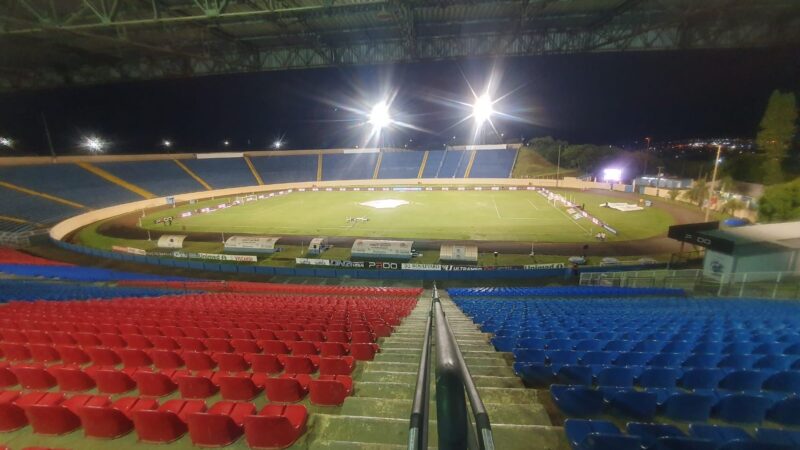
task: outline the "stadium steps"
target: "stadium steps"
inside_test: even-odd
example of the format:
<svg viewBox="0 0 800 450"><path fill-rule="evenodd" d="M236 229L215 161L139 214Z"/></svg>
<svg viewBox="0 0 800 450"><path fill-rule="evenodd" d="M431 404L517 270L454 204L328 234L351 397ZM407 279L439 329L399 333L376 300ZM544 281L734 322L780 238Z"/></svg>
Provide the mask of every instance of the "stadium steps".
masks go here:
<svg viewBox="0 0 800 450"><path fill-rule="evenodd" d="M97 176L109 182L117 185L146 199L156 198L156 195L139 186L129 182L93 164L85 162L77 162L76 165Z"/></svg>

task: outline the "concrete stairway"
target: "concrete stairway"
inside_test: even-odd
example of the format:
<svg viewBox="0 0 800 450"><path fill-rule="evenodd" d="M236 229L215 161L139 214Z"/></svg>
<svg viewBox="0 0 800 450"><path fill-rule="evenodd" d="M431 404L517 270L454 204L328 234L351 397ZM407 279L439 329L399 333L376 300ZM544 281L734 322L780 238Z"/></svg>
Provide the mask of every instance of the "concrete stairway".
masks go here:
<svg viewBox="0 0 800 450"><path fill-rule="evenodd" d="M341 409L315 411L310 417L309 432L304 447L314 450L398 450L407 448L409 419L426 322L430 308L430 290L422 294L418 305L389 338L384 339L381 345L382 350L372 362L362 363L354 374L355 395L347 399ZM488 336L484 334L458 309L444 292L440 291L443 307L490 417L497 449L510 450L522 449L565 450L569 448L562 428L553 426L536 390L526 389L513 372L507 354L497 353L488 342ZM437 439L436 424L435 386L431 386L429 448L436 448ZM436 362L432 361L431 380Z"/></svg>

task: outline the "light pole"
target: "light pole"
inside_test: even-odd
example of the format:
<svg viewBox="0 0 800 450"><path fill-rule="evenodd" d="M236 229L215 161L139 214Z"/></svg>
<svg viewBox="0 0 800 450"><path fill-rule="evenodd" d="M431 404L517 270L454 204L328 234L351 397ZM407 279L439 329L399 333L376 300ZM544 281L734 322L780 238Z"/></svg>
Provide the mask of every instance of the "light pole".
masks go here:
<svg viewBox="0 0 800 450"><path fill-rule="evenodd" d="M558 150L557 163L556 182L556 187L560 186L559 185L560 165L561 146L559 143Z"/></svg>
<svg viewBox="0 0 800 450"><path fill-rule="evenodd" d="M715 187L716 180L717 176L721 153L722 144L720 143L717 147L716 158L715 156L714 166L712 174L711 187L711 193L713 194ZM711 196L709 196L706 209L705 217L705 221L708 222L710 216L711 200Z"/></svg>
<svg viewBox="0 0 800 450"><path fill-rule="evenodd" d="M660 182L661 178L663 175L662 169L665 168L662 166L658 166L657 182L656 189L656 195L657 199L659 197L660 189Z"/></svg>

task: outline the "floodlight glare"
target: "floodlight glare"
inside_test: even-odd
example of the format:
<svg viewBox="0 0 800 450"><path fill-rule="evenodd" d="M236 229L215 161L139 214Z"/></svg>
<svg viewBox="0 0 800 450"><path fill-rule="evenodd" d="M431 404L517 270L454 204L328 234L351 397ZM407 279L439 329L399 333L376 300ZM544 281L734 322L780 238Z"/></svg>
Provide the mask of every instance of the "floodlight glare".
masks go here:
<svg viewBox="0 0 800 450"><path fill-rule="evenodd" d="M82 146L88 150L93 153L99 153L103 151L106 145L104 141L98 137L94 136L89 136L84 138Z"/></svg>
<svg viewBox="0 0 800 450"><path fill-rule="evenodd" d="M389 107L383 100L373 106L370 114L369 121L375 129L381 129L388 126L391 122L391 118L389 112Z"/></svg>
<svg viewBox="0 0 800 450"><path fill-rule="evenodd" d="M481 124L489 119L494 112L493 107L493 103L491 99L488 94L483 94L475 100L473 107L473 116L475 120L478 124Z"/></svg>
<svg viewBox="0 0 800 450"><path fill-rule="evenodd" d="M277 140L273 143L273 147L276 149L280 149L282 147L283 143L281 140Z"/></svg>
<svg viewBox="0 0 800 450"><path fill-rule="evenodd" d="M0 137L0 147L3 147L12 148L14 143L12 139L10 138L4 137Z"/></svg>
<svg viewBox="0 0 800 450"><path fill-rule="evenodd" d="M231 143L227 140L226 139L223 143L224 146L229 146L230 144Z"/></svg>
<svg viewBox="0 0 800 450"><path fill-rule="evenodd" d="M622 177L622 169L616 168L607 168L603 170L603 177L604 181L616 182L621 181Z"/></svg>
<svg viewBox="0 0 800 450"><path fill-rule="evenodd" d="M172 142L169 140L164 140L162 143L164 147L168 148L172 146Z"/></svg>

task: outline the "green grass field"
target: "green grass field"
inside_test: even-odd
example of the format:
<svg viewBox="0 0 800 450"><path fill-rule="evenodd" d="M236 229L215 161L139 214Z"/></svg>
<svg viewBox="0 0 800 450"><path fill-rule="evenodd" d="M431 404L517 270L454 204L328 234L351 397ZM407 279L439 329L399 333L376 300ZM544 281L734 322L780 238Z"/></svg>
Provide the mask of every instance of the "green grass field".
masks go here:
<svg viewBox="0 0 800 450"><path fill-rule="evenodd" d="M439 191L395 192L391 191L303 192L253 202L223 210L182 219L176 219L171 227L153 223L154 219L170 215L178 217L183 211L221 202L219 200L183 206L147 215L142 220L143 227L160 230L169 229L176 231L242 233L272 235L347 236L386 238L517 241L522 242L574 242L593 241L598 228L585 219L575 221L567 215L563 208L551 205L540 194L530 191L487 191ZM668 213L656 208L633 212L622 212L598 206L607 201L621 201L617 198L574 191L564 191L578 203L585 203L587 211L619 230L617 237L608 233L609 240L627 240L644 238L663 234L673 220ZM390 209L378 209L361 204L373 200L401 200L409 203ZM346 217L366 217L370 221L353 224L347 224Z"/></svg>

